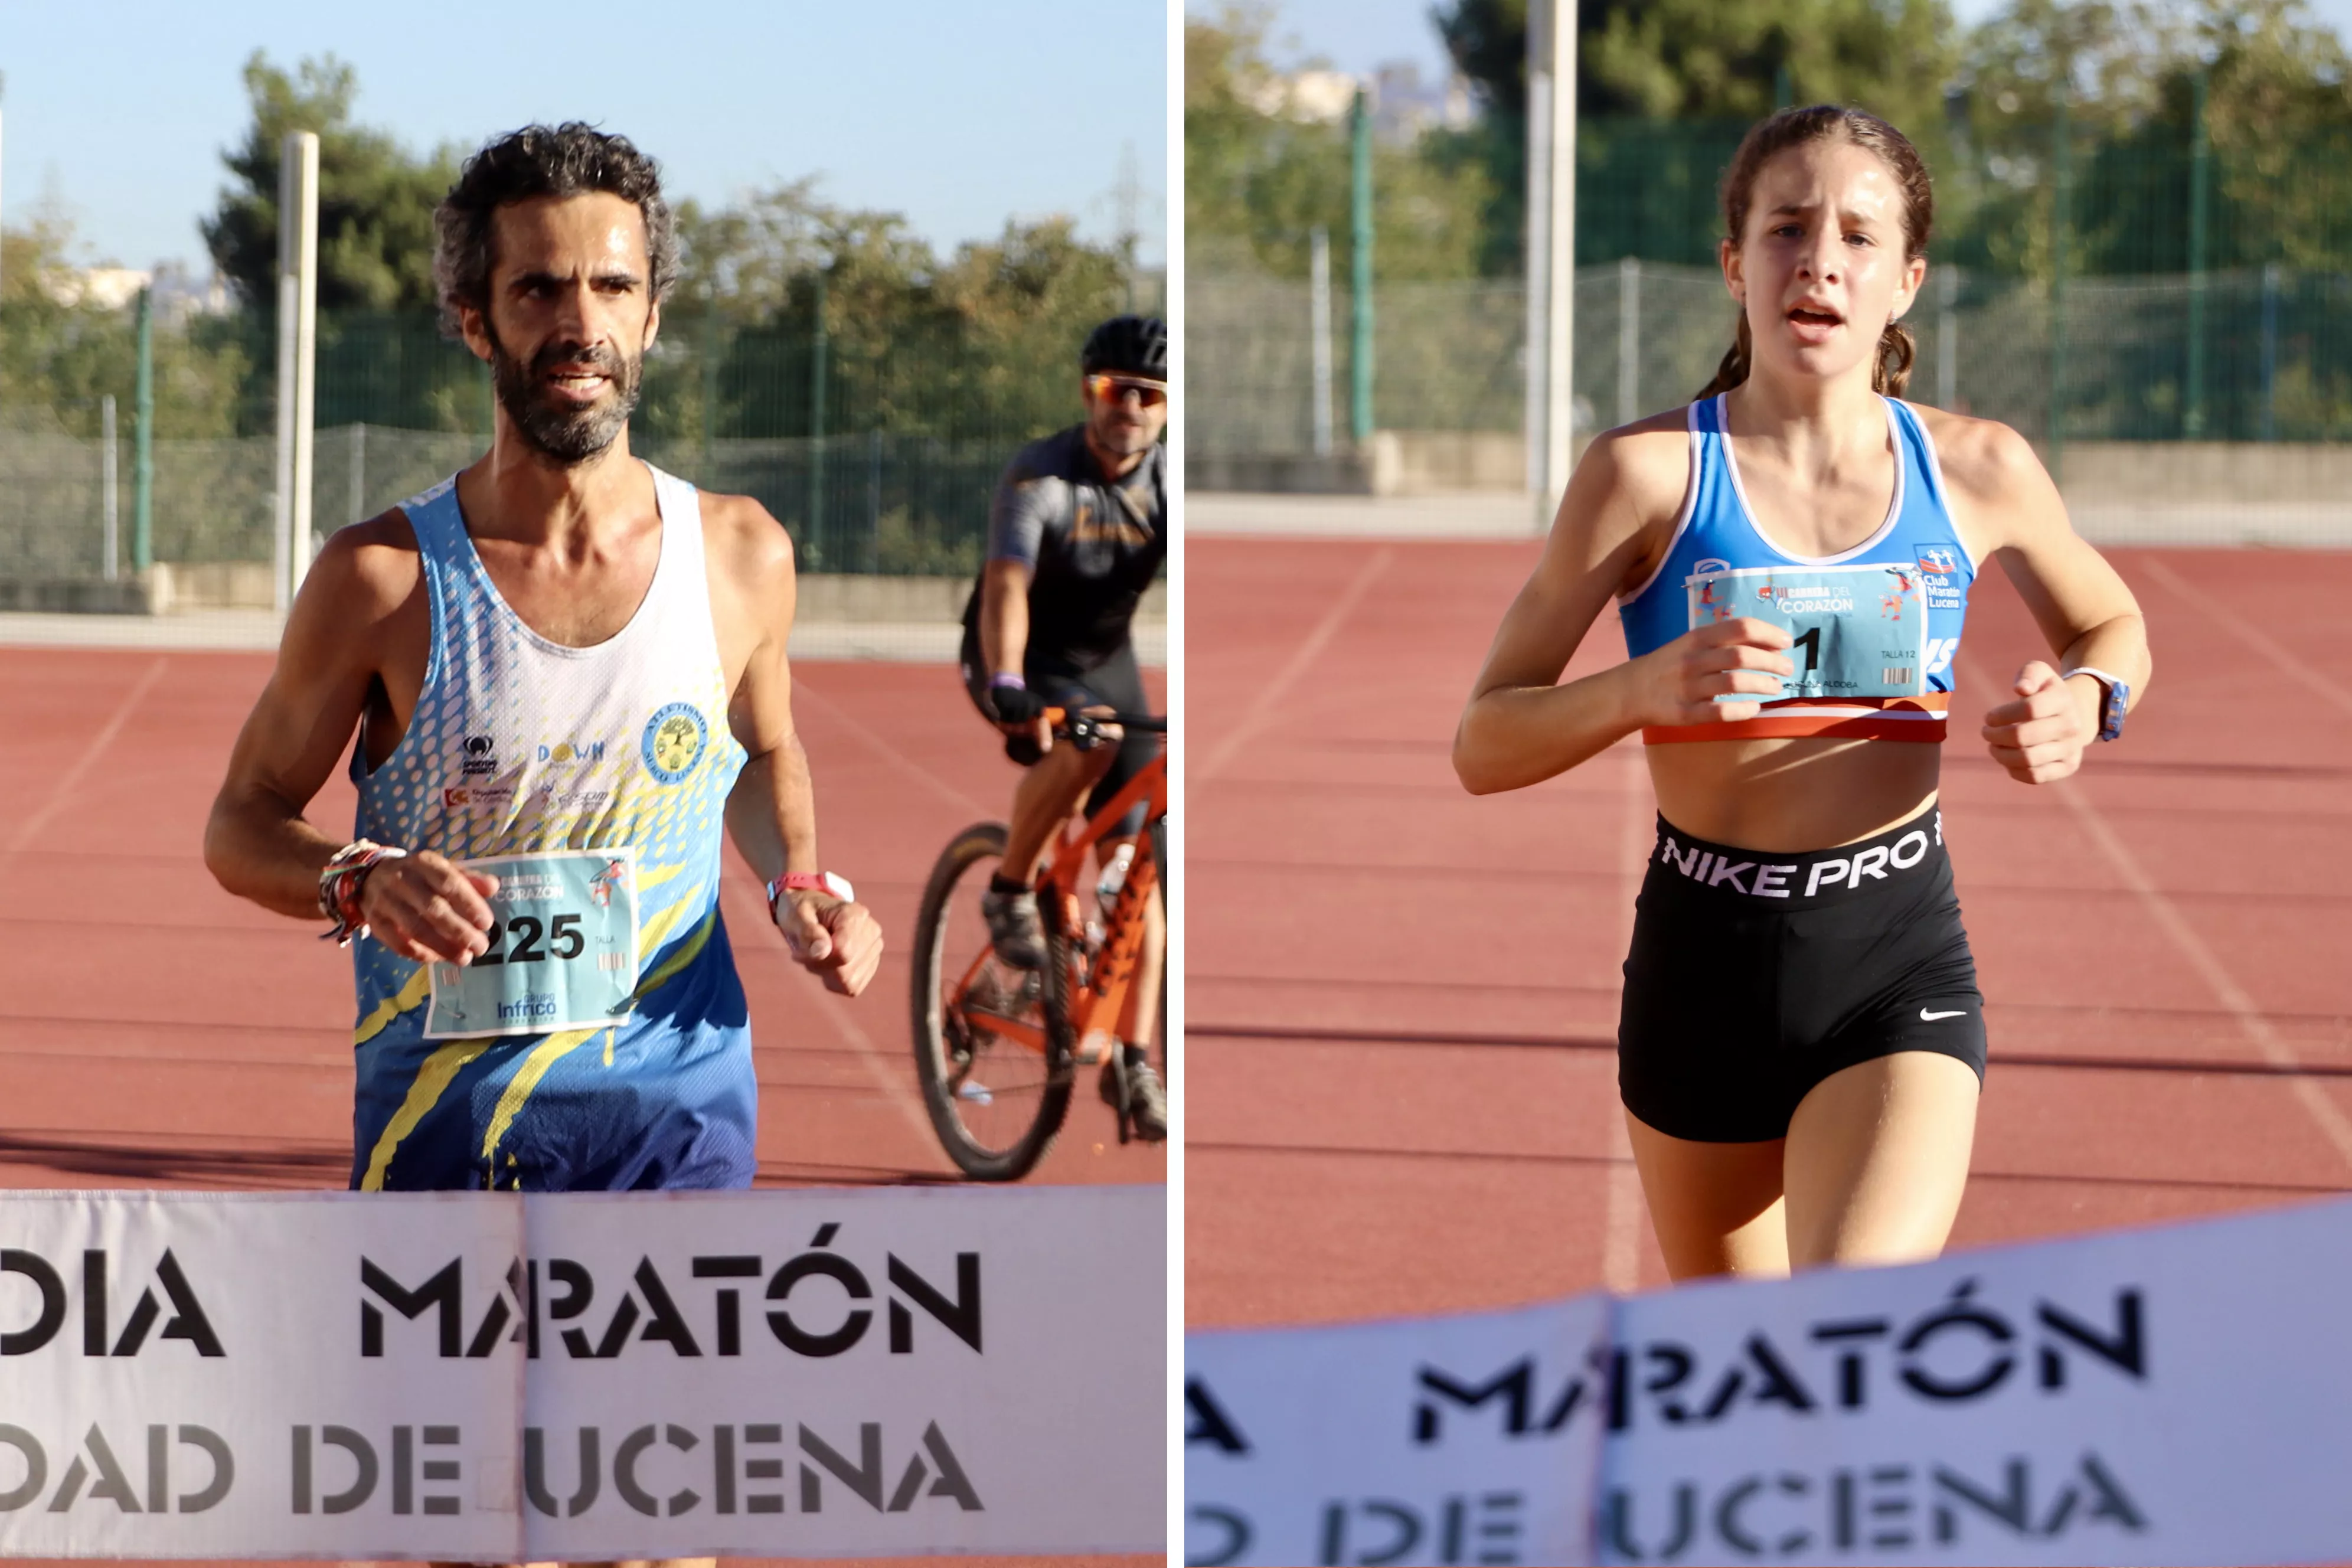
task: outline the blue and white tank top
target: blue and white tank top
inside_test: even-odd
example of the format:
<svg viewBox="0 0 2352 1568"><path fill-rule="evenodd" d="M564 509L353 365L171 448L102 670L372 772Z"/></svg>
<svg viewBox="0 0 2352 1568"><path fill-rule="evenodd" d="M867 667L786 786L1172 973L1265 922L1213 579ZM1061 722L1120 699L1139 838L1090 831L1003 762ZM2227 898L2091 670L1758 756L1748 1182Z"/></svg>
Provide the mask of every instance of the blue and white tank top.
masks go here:
<svg viewBox="0 0 2352 1568"><path fill-rule="evenodd" d="M1882 398L1897 461L1894 494L1883 524L1862 542L1832 557L1807 557L1784 551L1761 533L1745 497L1727 430L1723 396L1688 405L1690 479L1665 554L1649 578L1619 603L1630 658L1646 654L1691 630L1718 585L1778 576L1811 592L1855 569L1879 568L1885 603L1904 605L1922 624L1909 627L1905 659L1873 664L1869 672L1875 694L1818 692L1765 701L1758 717L1739 722L1644 728L1643 740L1650 744L1761 737L1822 736L1937 742L1945 738L1954 660L1962 635L1968 593L1978 570L1953 521L1933 442L1915 413L1896 399Z"/></svg>
<svg viewBox="0 0 2352 1568"><path fill-rule="evenodd" d="M369 939L355 943L359 1088L354 1186L734 1185L751 1179L751 1073L744 1000L718 916L724 803L746 757L728 727L728 692L709 600L698 497L690 484L654 470L662 540L652 584L628 624L595 647L562 647L534 633L500 597L467 531L452 479L402 504L416 540L431 616L430 652L416 709L392 755L373 771L354 753L360 837L488 866L515 913L475 967L416 964ZM607 988L601 999L565 994L548 979L561 967L585 976L573 989ZM482 1005L460 984L508 986Z"/></svg>

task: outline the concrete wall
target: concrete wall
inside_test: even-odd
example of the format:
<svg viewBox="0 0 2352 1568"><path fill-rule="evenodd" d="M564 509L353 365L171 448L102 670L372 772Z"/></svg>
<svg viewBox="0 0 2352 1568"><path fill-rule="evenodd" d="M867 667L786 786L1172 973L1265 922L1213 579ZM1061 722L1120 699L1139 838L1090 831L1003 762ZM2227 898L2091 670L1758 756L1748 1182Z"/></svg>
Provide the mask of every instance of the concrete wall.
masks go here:
<svg viewBox="0 0 2352 1568"><path fill-rule="evenodd" d="M1214 491L1389 496L1441 494L1471 490L1522 490L1525 485L1525 446L1518 433L1423 431L1376 431L1369 447L1336 451L1330 455L1209 455L1189 459L1186 475L1189 489Z"/></svg>
<svg viewBox="0 0 2352 1568"><path fill-rule="evenodd" d="M2352 506L2352 444L2073 442L2065 445L2055 467L2070 505L2101 508L2133 506ZM1518 433L1380 431L1368 447L1314 456L1208 456L1190 460L1186 475L1188 489L1275 494L1409 496L1479 491L1519 491L1525 485L1525 447ZM1577 440L1578 458L1591 437Z"/></svg>
<svg viewBox="0 0 2352 1568"><path fill-rule="evenodd" d="M192 609L271 609L271 569L264 563L158 563L146 574L110 583L87 581L0 578L0 610L106 614L162 614ZM971 586L970 579L804 574L800 576L796 619L803 624L954 623L960 620ZM1137 615L1141 621L1165 622L1166 584L1152 585Z"/></svg>
<svg viewBox="0 0 2352 1568"><path fill-rule="evenodd" d="M2057 461L2061 486L2070 503L2331 503L2352 507L2352 446L2291 443L2189 443L2071 442L2065 445Z"/></svg>

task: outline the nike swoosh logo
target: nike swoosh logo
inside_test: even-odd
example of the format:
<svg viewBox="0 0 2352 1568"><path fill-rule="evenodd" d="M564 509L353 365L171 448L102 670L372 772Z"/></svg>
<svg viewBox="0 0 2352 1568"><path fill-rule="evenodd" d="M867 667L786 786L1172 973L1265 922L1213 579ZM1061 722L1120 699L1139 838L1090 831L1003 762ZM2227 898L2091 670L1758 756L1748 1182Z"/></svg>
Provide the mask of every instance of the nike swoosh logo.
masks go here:
<svg viewBox="0 0 2352 1568"><path fill-rule="evenodd" d="M1931 1012L1923 1008L1920 1013L1920 1017L1925 1021L1935 1021L1966 1015L1968 1009L1941 1012Z"/></svg>

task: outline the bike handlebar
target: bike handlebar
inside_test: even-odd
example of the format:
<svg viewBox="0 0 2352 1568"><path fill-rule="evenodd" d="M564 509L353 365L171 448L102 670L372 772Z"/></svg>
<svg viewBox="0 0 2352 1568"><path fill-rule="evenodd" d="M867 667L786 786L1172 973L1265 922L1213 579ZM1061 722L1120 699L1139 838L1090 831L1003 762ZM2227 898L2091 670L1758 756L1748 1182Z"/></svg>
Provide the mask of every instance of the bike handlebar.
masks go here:
<svg viewBox="0 0 2352 1568"><path fill-rule="evenodd" d="M1116 712L1107 716L1092 716L1050 706L1041 714L1057 733L1080 742L1097 739L1105 726L1115 725L1138 731L1165 733L1167 729L1166 717L1138 713Z"/></svg>

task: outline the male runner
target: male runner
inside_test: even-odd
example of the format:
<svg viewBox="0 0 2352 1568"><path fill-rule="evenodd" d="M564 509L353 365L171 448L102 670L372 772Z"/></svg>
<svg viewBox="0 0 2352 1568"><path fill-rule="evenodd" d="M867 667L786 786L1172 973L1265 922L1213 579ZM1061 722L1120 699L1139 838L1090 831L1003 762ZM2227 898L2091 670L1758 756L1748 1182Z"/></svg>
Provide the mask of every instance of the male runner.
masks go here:
<svg viewBox="0 0 2352 1568"><path fill-rule="evenodd" d="M785 650L796 591L789 536L753 500L705 494L631 458L626 426L678 261L656 164L623 139L575 124L529 127L485 146L436 213L444 320L493 371L497 409L490 453L447 482L330 539L297 597L272 678L237 742L206 833L206 863L226 889L289 916L329 916L353 950L358 987L355 1188L558 1190L748 1186L754 1173L754 1080L744 998L718 910L721 821L770 889L770 909L796 960L853 996L876 972L881 932L842 879L820 871L809 768L793 727ZM322 832L301 815L357 728L355 841Z"/></svg>
<svg viewBox="0 0 2352 1568"><path fill-rule="evenodd" d="M1131 732L1116 748L1057 746L1040 715L1046 707L1144 711L1146 701L1129 634L1134 610L1165 559L1166 331L1161 321L1129 315L1105 321L1089 335L1080 355L1086 421L1023 447L1000 480L991 512L987 558L967 608L961 665L968 690L981 711L1004 732L1006 755L1027 769L1015 792L1005 855L982 905L998 956L1007 964L1035 970L1045 963L1045 938L1033 886L1053 838L1081 805L1097 811L1158 752L1159 736ZM1164 918L1157 889L1145 910L1145 940L1120 1025L1132 1117L1139 1133L1155 1140L1166 1135L1166 1093L1147 1056L1164 957ZM1132 841L1143 825L1139 808L1097 847L1107 863Z"/></svg>

